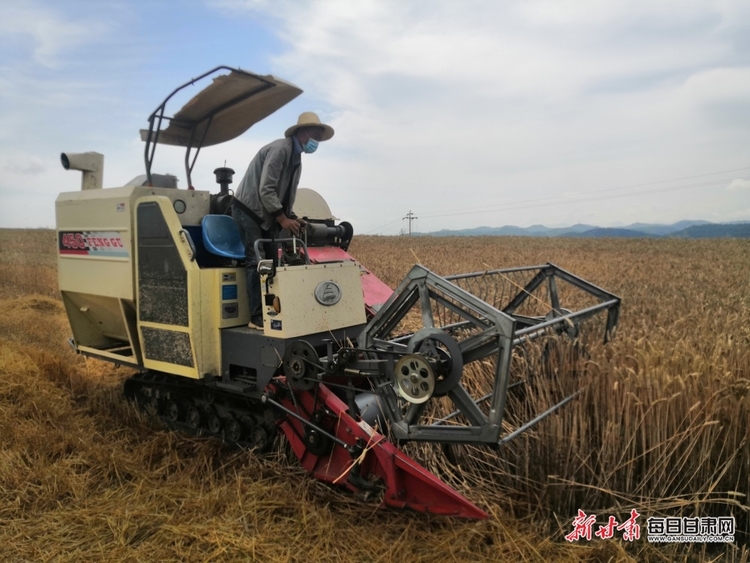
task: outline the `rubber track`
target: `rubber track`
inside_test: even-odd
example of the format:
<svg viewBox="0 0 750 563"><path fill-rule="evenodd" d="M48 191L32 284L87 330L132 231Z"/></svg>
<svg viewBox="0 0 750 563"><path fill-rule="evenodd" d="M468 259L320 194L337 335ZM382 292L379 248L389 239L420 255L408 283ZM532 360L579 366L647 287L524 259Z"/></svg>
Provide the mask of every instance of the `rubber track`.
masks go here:
<svg viewBox="0 0 750 563"><path fill-rule="evenodd" d="M257 450L261 453L270 449L277 433L273 410L256 399L251 398L241 393L206 385L204 382L162 373L147 372L137 374L124 382L123 391L127 399L136 402L141 410L154 414L149 408L149 397L158 397L158 417L168 428L193 435L215 438L231 446ZM236 441L230 440L225 436L225 426L230 416L239 422L242 428L242 438ZM195 429L184 422L185 413L189 405L196 407L201 414L200 428ZM175 421L165 417L164 408L168 400L175 401L180 408L179 418ZM221 429L217 432L213 432L207 427L208 419L211 414L218 416L221 421ZM257 428L261 428L267 436L266 444L260 446L252 434Z"/></svg>

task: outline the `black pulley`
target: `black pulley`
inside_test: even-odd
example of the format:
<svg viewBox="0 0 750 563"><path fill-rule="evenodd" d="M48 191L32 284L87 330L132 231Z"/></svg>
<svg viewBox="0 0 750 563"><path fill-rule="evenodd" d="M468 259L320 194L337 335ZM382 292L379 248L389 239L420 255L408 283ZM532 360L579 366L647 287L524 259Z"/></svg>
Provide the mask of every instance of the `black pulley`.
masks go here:
<svg viewBox="0 0 750 563"><path fill-rule="evenodd" d="M318 363L319 358L314 348L307 342L303 340L294 341L286 350L283 359L284 373L291 388L297 390L311 390L317 382L317 378L319 371Z"/></svg>
<svg viewBox="0 0 750 563"><path fill-rule="evenodd" d="M408 343L407 352L411 354L418 354L427 358L432 364L435 377L435 382L433 396L444 396L459 384L463 368L463 358L457 342L448 334L440 329L428 327L420 330L412 336Z"/></svg>

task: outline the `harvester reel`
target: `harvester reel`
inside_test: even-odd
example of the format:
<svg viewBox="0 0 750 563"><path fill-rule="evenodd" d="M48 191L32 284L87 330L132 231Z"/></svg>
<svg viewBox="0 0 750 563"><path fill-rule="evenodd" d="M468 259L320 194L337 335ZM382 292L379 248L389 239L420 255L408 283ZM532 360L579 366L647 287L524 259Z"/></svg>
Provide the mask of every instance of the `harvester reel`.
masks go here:
<svg viewBox="0 0 750 563"><path fill-rule="evenodd" d="M436 372L434 395L438 397L447 395L460 381L463 368L463 361L461 352L457 342L448 334L444 331L436 328L428 327L420 330L412 336L407 346L407 352L411 354L418 354L427 358L432 361Z"/></svg>
<svg viewBox="0 0 750 563"><path fill-rule="evenodd" d="M410 354L402 357L395 365L395 376L396 386L401 397L413 404L422 404L431 398L434 393L436 381L433 371L424 355Z"/></svg>

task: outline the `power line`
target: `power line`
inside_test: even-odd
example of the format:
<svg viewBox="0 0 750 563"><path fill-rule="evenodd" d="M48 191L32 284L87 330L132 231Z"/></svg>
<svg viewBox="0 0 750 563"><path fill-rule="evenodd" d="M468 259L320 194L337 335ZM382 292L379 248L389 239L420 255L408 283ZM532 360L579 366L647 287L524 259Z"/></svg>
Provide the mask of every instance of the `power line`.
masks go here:
<svg viewBox="0 0 750 563"><path fill-rule="evenodd" d="M517 202L499 206L495 206L488 208L484 208L480 211L465 211L442 214L431 215L428 217L448 217L460 215L478 214L488 212L501 210L508 211L556 205L563 205L573 203L579 203L593 201L599 201L637 195L648 195L673 191L678 191L700 187L706 187L720 185L726 182L726 180L720 180L718 181L710 182L651 190L618 194L601 195L597 197L572 199L542 203L535 203L527 205L516 205L523 202ZM544 199L553 199L551 198L541 198Z"/></svg>
<svg viewBox="0 0 750 563"><path fill-rule="evenodd" d="M616 191L699 178L741 171L750 170L750 166L683 177L667 180L662 180L582 192L572 199L562 199L568 196L561 195L530 199L513 201L502 204L486 205L480 207L464 208L445 213L422 214L420 218L434 218L491 212L500 210L507 211L539 207L546 207L552 205L559 205L589 201L598 201L634 195L653 194L719 185L737 178L727 178L709 182L704 182L679 186L674 186L651 190L639 191L620 194L609 194L597 197L584 197L590 195L603 194ZM408 217L395 218L375 229L371 230L363 234L373 234L386 227L394 226L400 221L402 221Z"/></svg>
<svg viewBox="0 0 750 563"><path fill-rule="evenodd" d="M404 219L398 218L396 218L382 225L363 234L367 235L375 233L386 227L390 226L402 221Z"/></svg>
<svg viewBox="0 0 750 563"><path fill-rule="evenodd" d="M538 202L553 200L559 200L566 197L565 194L547 197L513 201L501 204L485 205L478 207L464 208L447 213L423 214L422 218L444 217L449 216L469 214L477 212L487 212L495 210L522 209L546 205ZM666 180L655 181L590 191L580 193L579 196L584 196L588 194L597 194L601 193L647 186L664 183L704 177L746 170L750 170L750 167L739 168ZM736 178L730 178L703 184L695 184L678 187L673 189L686 189L694 187L716 185ZM651 190L643 192L635 192L631 194L621 194L613 197L622 197L622 195L637 195L647 193L659 193L663 191L672 191L672 187L665 190ZM579 198L574 200L568 199L552 204L587 201ZM533 203L534 205L518 207L515 206L526 203ZM606 198L594 198L597 200Z"/></svg>

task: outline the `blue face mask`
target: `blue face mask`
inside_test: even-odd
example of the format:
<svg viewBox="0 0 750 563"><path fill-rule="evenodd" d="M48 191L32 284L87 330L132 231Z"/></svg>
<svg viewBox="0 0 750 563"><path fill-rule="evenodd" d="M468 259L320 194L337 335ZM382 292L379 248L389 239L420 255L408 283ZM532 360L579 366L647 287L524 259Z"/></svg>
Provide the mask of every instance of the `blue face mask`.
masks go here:
<svg viewBox="0 0 750 563"><path fill-rule="evenodd" d="M319 143L319 142L311 138L302 147L304 152L309 154L313 153L317 150Z"/></svg>

